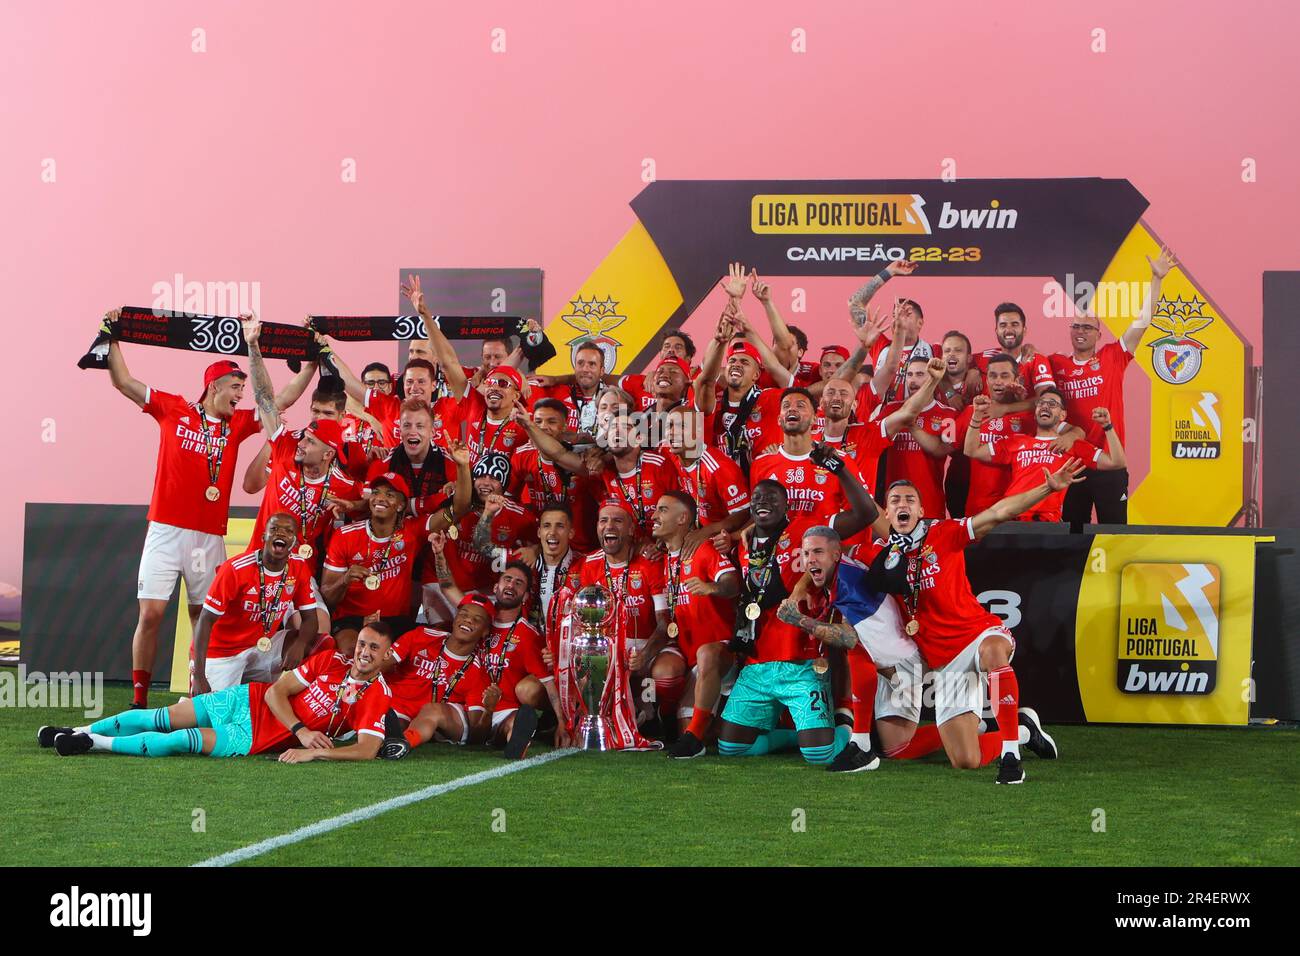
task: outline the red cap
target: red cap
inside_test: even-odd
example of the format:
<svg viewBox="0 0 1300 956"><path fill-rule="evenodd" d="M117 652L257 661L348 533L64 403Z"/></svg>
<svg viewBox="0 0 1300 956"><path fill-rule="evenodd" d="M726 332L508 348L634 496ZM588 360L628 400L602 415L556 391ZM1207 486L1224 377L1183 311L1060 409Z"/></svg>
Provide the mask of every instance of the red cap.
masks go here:
<svg viewBox="0 0 1300 956"><path fill-rule="evenodd" d="M762 360L760 354L756 348L748 342L740 341L732 344L729 355L743 355L749 358L760 368L762 368Z"/></svg>
<svg viewBox="0 0 1300 956"><path fill-rule="evenodd" d="M847 361L850 357L850 353L847 347L840 345L828 345L823 347L822 352L823 355L830 354L835 354L840 356Z"/></svg>
<svg viewBox="0 0 1300 956"><path fill-rule="evenodd" d="M322 418L311 423L307 429L319 440L335 451L336 455L342 455L343 438L342 425L336 420Z"/></svg>
<svg viewBox="0 0 1300 956"><path fill-rule="evenodd" d="M227 375L237 375L242 379L248 378L236 362L229 360L220 360L213 363L206 368L203 381L204 385L203 397L206 397L207 390L213 382Z"/></svg>
<svg viewBox="0 0 1300 956"><path fill-rule="evenodd" d="M600 502L600 508L603 509L609 507L617 508L623 511L627 514L635 521L636 515L631 505L624 498L608 497Z"/></svg>
<svg viewBox="0 0 1300 956"><path fill-rule="evenodd" d="M522 392L523 388L523 378L520 372L512 366L504 365L500 365L485 373L484 380L490 380L493 376L502 375L510 379L516 391Z"/></svg>
<svg viewBox="0 0 1300 956"><path fill-rule="evenodd" d="M490 618L495 616L496 610L494 602L488 597L484 595L475 593L470 593L463 596L458 605L458 609L467 605L474 605L486 610Z"/></svg>
<svg viewBox="0 0 1300 956"><path fill-rule="evenodd" d="M691 377L688 363L680 357L670 356L662 359L659 364L660 368L666 365L674 365L680 368L685 378L689 381Z"/></svg>
<svg viewBox="0 0 1300 956"><path fill-rule="evenodd" d="M367 485L367 490L374 491L380 484L385 484L398 491L406 498L410 498L410 489L405 479L400 475L394 472L389 471L372 478Z"/></svg>

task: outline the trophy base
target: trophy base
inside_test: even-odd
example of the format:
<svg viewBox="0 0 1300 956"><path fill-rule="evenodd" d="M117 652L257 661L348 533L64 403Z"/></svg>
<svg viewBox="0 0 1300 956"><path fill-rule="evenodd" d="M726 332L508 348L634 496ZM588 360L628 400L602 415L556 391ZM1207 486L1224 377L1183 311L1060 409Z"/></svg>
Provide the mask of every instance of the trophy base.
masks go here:
<svg viewBox="0 0 1300 956"><path fill-rule="evenodd" d="M612 749L610 730L608 722L604 717L587 715L579 719L576 730L574 745L579 749L584 750L607 751Z"/></svg>

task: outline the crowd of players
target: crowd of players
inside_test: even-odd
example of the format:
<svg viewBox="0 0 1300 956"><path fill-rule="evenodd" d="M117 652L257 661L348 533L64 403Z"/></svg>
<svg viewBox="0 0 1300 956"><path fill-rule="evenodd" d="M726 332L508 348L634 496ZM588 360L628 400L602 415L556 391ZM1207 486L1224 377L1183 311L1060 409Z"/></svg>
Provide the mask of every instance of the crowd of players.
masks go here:
<svg viewBox="0 0 1300 956"><path fill-rule="evenodd" d="M703 755L711 742L724 757L799 749L808 762L846 773L943 750L956 768L996 765L999 784L1023 781L1020 747L1051 759L1057 750L1032 710L1020 707L1011 631L976 601L965 576L964 548L1007 520L1124 523L1127 487L1122 379L1173 261L1167 250L1151 262L1151 285L1143 311L1117 342L1103 343L1100 321L1084 314L1070 319L1070 353L1040 354L1026 340L1027 316L1012 302L992 308L994 346L978 353L960 330L927 341L923 308L909 297L874 307L881 286L917 268L895 261L852 294L846 329L857 346L827 345L812 362L805 335L782 319L767 283L735 263L721 282L728 301L702 354L684 331L670 331L646 374L608 375L598 343L578 344L571 376L526 375L510 340L484 340L480 367L465 368L429 313L417 278L402 287L430 336L414 344L399 380L378 362L356 374L322 337L323 373L309 397L310 423L295 431L283 419L319 371L308 364L276 393L258 347L259 320L245 316L250 371L226 359L208 366L197 402L134 380L115 341L108 352L112 385L158 422L162 438L137 591L141 613L132 643L134 707L82 728L41 727L38 741L64 755L101 751L141 755L281 753L281 760L394 758L430 741L493 746L518 759L535 737L570 744L555 682L557 596L593 583L607 587L626 614L629 683L642 731L678 760ZM159 627L179 574L185 581L193 624L192 695L165 709L147 707ZM223 540L234 481L263 498L246 553L227 560ZM935 724L919 725L924 672L933 674ZM267 441L243 472L236 466L240 444L260 431ZM766 336L744 311L749 296L763 309ZM252 409L239 407L251 382Z"/></svg>

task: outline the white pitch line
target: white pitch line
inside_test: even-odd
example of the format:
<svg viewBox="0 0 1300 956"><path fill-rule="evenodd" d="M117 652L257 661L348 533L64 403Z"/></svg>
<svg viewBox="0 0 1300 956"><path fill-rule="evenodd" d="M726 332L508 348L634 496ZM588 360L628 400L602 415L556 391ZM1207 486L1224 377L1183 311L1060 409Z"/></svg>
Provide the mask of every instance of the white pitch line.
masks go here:
<svg viewBox="0 0 1300 956"><path fill-rule="evenodd" d="M493 768L392 798L305 826L290 832L192 864L196 867L223 867L239 863L277 849L356 823L372 819L387 812L445 794L463 788L509 775L578 752L574 749L562 749Z"/></svg>

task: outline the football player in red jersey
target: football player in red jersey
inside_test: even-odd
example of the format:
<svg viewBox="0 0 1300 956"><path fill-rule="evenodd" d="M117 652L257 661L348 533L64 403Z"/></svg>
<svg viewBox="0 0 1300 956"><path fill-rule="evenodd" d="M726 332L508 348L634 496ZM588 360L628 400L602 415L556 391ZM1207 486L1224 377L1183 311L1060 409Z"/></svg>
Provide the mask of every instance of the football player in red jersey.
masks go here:
<svg viewBox="0 0 1300 956"><path fill-rule="evenodd" d="M66 756L98 751L149 757L195 754L223 757L259 754L280 750L281 763L300 763L315 760L369 760L378 755L393 695L381 673L392 650L392 634L382 623L365 626L357 638L353 659L328 650L318 652L273 683L236 684L226 689L183 699L167 708L133 709L83 727L41 727L37 742ZM353 746L335 747L333 740L355 730L358 738ZM282 751L295 737L302 747Z"/></svg>
<svg viewBox="0 0 1300 956"><path fill-rule="evenodd" d="M736 464L718 449L706 447L702 412L686 407L679 407L669 412L664 421L664 439L679 472L679 486L696 501L698 528L689 532L685 546L688 555L699 542L738 531L747 523L749 516L748 480Z"/></svg>
<svg viewBox="0 0 1300 956"><path fill-rule="evenodd" d="M1039 757L1055 758L1056 748L1031 711L1020 711L1018 682L1011 666L1015 641L1002 619L983 608L974 596L965 569L965 548L995 528L1079 480L1084 465L1076 459L1067 459L1055 472L1042 468L1043 481L1030 491L1002 499L996 505L969 518L926 520L919 490L904 480L887 489L885 510L872 524L878 540L858 550L859 559L870 563L884 550L883 569L897 571L905 580L905 592L899 599L906 632L916 644L925 663L935 672L936 725L917 729L919 698L916 694L893 695L889 706L876 709L876 717L903 718L880 726L882 748L894 758L919 756L942 746L954 768L973 769L998 760L998 784L1020 784L1025 778L1019 754L1023 723L1029 732L1025 742ZM998 731L979 734L979 724L984 704L982 679L986 674ZM918 672L906 678L919 683Z"/></svg>
<svg viewBox="0 0 1300 956"><path fill-rule="evenodd" d="M1054 470L1070 457L1079 461L1088 469L1117 470L1126 467L1125 454L1105 408L1093 408L1092 418L1103 427L1108 443L1106 452L1080 438L1064 451L1054 449L1059 439L1058 428L1065 419L1063 396L1056 388L1050 387L1037 394L1035 415L1036 431L1032 434L1013 434L994 444L983 444L980 436L989 399L983 396L977 397L974 415L965 434L965 452L972 461L1009 467L1011 475L1005 495L1015 495L1037 485L1041 467ZM1017 516L1017 521L1061 521L1063 494L1050 496Z"/></svg>
<svg viewBox="0 0 1300 956"><path fill-rule="evenodd" d="M723 680L734 664L734 654L727 648L735 618L732 601L739 592L739 577L728 555L718 552L709 541L703 541L689 554L686 550L687 539L697 523L695 500L686 492L674 491L663 494L655 508L654 535L664 556L664 581L668 607L668 637L676 639L689 669L680 698L694 703L682 707L677 714L681 736L666 752L669 757L687 759L705 754L704 748L721 695Z"/></svg>
<svg viewBox="0 0 1300 956"><path fill-rule="evenodd" d="M1030 410L1029 406L1019 407L1042 389L1055 384L1050 357L1038 354L1024 340L1027 329L1027 320L1021 307L1011 302L1003 302L994 308L996 347L984 351L975 361L980 374L987 374L990 360L1000 355L1008 355L1015 360L1020 388L1007 394L1008 405L1014 403L1017 407L1009 408L999 413L1004 414Z"/></svg>
<svg viewBox="0 0 1300 956"><path fill-rule="evenodd" d="M547 457L530 441L515 451L510 462L510 479L505 493L536 514L552 504L563 503L570 509L573 520L573 543L579 550L588 551L594 549L596 513L603 483L594 478L572 471ZM536 427L561 443L567 450L571 450L564 440L566 427L565 406L554 398L543 398L535 403L531 420ZM594 402L589 404L593 413L591 425L595 429Z"/></svg>
<svg viewBox="0 0 1300 956"><path fill-rule="evenodd" d="M731 649L746 659L722 714L718 747L721 756L752 756L798 747L808 763L829 764L849 741L849 729L834 727L828 662L821 644L807 633L777 617L777 608L802 576L802 534L817 522L806 518L790 521L785 486L771 479L758 482L751 491L754 528L742 534L738 549L742 585ZM850 467L825 446L816 446L812 460L843 485L851 510L834 515L828 524L847 538L866 528L877 515L877 507ZM776 728L780 707L788 709L796 727L793 731Z"/></svg>
<svg viewBox="0 0 1300 956"><path fill-rule="evenodd" d="M149 526L141 559L137 592L139 614L132 640L132 676L135 707L145 707L157 649L157 635L179 575L184 578L192 626L197 623L202 602L225 555L224 537L227 526L230 495L237 470L238 446L259 430L255 411L237 408L243 396L246 374L227 358L210 364L204 374L203 391L196 402L151 388L130 375L118 341L109 341L107 365L113 387L159 423L160 437L154 486L148 516ZM305 388L310 375L306 368L274 401L279 410L289 407ZM114 324L121 314L116 309L104 315L104 324Z"/></svg>
<svg viewBox="0 0 1300 956"><path fill-rule="evenodd" d="M878 338L872 346L871 361L878 374L882 365L887 362L894 371L888 383L877 382L877 394L881 401L892 401L902 389L901 370L914 352L927 358L933 357L933 349L918 338L925 319L920 306L914 300L898 298L895 302L893 313L896 324L890 336ZM867 308L871 299L887 281L897 276L909 276L915 272L918 263L907 260L891 262L852 294L848 304L853 323L858 327L865 325L869 320Z"/></svg>
<svg viewBox="0 0 1300 956"><path fill-rule="evenodd" d="M668 608L661 561L648 559L634 548L636 519L627 501L609 498L601 507L598 519L600 550L586 557L580 568L579 587L596 584L606 587L626 609L628 620L627 637L629 678L635 698L641 701L643 684L653 681L658 709L670 720L685 683L685 660L668 631Z"/></svg>
<svg viewBox="0 0 1300 956"><path fill-rule="evenodd" d="M462 745L483 740L491 728L490 716L501 696L501 687L492 687L476 653L482 639L489 633L495 610L492 600L480 594L463 597L447 632L426 627L405 632L393 646L392 659L397 662L388 679L393 689L393 710L400 728L402 721L409 721L402 734L388 733L379 752L382 759L403 759L411 748L431 740Z"/></svg>
<svg viewBox="0 0 1300 956"><path fill-rule="evenodd" d="M1102 407L1108 409L1121 444L1126 443L1123 385L1124 374L1151 322L1164 277L1178 264L1168 248L1163 248L1155 260L1147 257L1152 271L1148 293L1139 315L1114 343L1099 346L1101 327L1096 316L1076 315L1070 326L1071 355L1053 354L1051 360L1055 381L1065 398L1069 423L1084 428L1088 442L1098 446L1106 444L1102 430L1092 418L1092 409ZM1062 519L1074 525L1088 523L1095 509L1097 524L1127 524L1128 472L1125 468L1112 471L1095 471L1070 488L1062 508Z"/></svg>
<svg viewBox="0 0 1300 956"><path fill-rule="evenodd" d="M577 344L573 356L574 373L570 376L534 376L530 399L535 403L542 398L560 401L566 410L565 432L572 438L580 434L594 435L596 426L595 417L595 402L604 380L604 353L594 340L588 339Z"/></svg>
<svg viewBox="0 0 1300 956"><path fill-rule="evenodd" d="M957 440L955 429L956 412L936 399L931 401L920 409L910 427L896 434L886 458L886 486L902 478L916 484L930 513L941 515L946 511L943 480L945 462ZM914 355L907 363L905 390L908 398L927 385L936 375L942 379L944 367L943 359L927 359ZM879 407L875 414L877 418L888 417L901 407L901 402L889 402Z"/></svg>
<svg viewBox="0 0 1300 956"><path fill-rule="evenodd" d="M310 564L293 551L298 535L298 521L292 514L276 513L265 522L261 548L223 563L208 594L192 642L191 693L200 694L227 688L245 679L275 681L282 671L296 667L318 635L317 598L313 590ZM286 628L282 622L295 610L300 624Z"/></svg>

